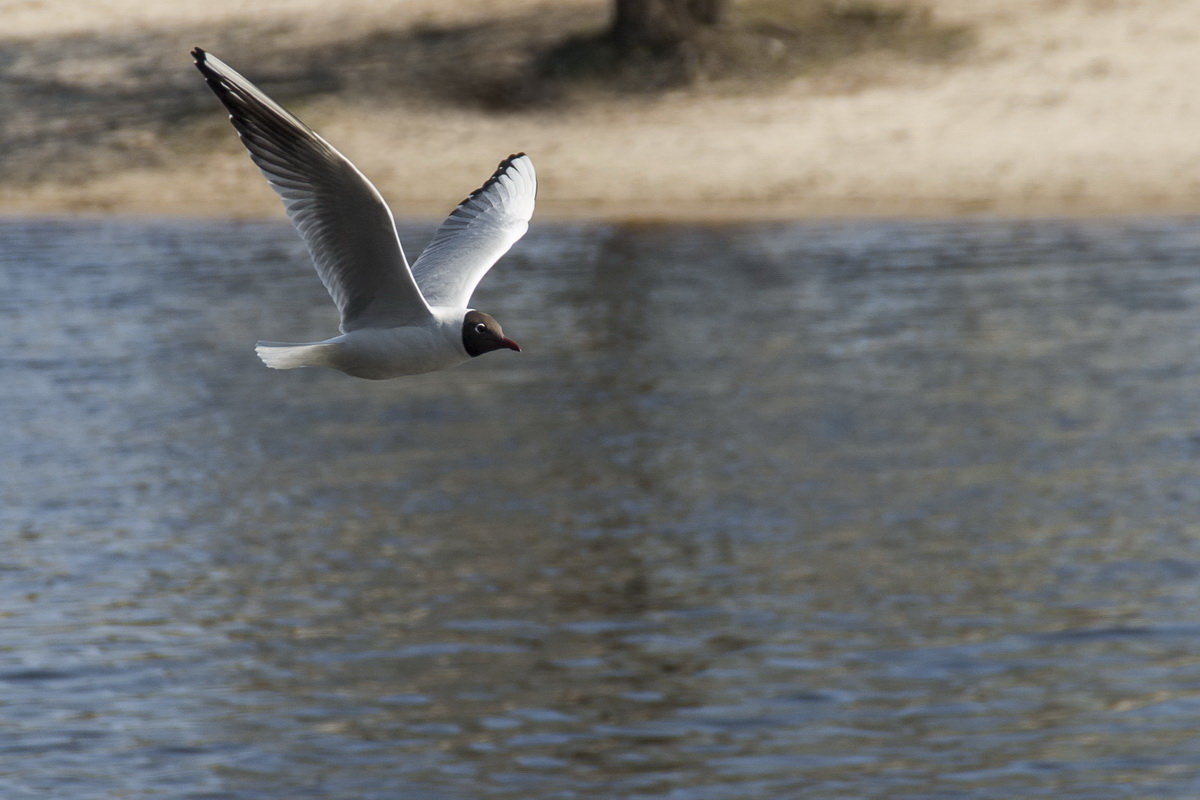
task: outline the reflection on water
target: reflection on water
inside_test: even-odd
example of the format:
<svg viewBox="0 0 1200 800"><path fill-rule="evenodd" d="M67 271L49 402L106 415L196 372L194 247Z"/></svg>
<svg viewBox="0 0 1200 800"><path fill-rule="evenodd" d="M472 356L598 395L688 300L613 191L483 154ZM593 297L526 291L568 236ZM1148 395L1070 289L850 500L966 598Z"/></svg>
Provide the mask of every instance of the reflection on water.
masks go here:
<svg viewBox="0 0 1200 800"><path fill-rule="evenodd" d="M6 798L854 798L1194 798L1200 786L1194 766L1200 711L1200 357L1200 227L1187 220L1118 222L866 223L714 229L539 226L487 280L477 299L526 349L490 355L451 372L377 384L322 371L267 372L252 355L254 339L314 339L332 331L333 310L286 225L8 221L0 225L4 351L0 358L3 639L0 643L0 795Z"/></svg>

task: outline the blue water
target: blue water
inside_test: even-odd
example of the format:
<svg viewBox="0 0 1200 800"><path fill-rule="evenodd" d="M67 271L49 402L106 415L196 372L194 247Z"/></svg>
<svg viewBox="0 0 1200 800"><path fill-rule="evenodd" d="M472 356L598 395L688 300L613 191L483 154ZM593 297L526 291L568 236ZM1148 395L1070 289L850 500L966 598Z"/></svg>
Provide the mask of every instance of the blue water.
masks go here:
<svg viewBox="0 0 1200 800"><path fill-rule="evenodd" d="M0 797L24 798L423 798L742 800L749 798L1196 798L1200 778L1200 223L1185 218L1113 221L865 222L716 228L538 225L486 279L476 299L525 350L490 354L450 372L376 384L322 371L269 372L253 356L255 339L304 340L331 335L337 320L293 233L285 224L12 220L0 222L0 409ZM405 228L412 255L431 231Z"/></svg>

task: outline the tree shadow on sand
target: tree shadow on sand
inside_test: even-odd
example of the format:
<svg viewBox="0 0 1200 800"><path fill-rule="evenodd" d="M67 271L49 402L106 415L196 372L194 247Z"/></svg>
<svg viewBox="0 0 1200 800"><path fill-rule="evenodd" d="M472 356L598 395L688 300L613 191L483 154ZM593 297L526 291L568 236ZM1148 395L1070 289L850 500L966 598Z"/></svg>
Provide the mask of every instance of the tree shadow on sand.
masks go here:
<svg viewBox="0 0 1200 800"><path fill-rule="evenodd" d="M585 9L546 7L531 13L454 26L422 26L378 32L345 48L312 55L328 69L336 63L346 76L347 85L374 97L383 92L488 112L509 113L561 107L630 96L651 98L662 92L701 84L711 92L762 91L797 75L822 73L875 54L923 62L945 61L963 52L974 38L966 27L939 23L926 8L913 4L900 6L868 0L757 0L737 5L732 19L680 47L625 47L612 35L606 2ZM860 74L855 82L860 86L871 79Z"/></svg>

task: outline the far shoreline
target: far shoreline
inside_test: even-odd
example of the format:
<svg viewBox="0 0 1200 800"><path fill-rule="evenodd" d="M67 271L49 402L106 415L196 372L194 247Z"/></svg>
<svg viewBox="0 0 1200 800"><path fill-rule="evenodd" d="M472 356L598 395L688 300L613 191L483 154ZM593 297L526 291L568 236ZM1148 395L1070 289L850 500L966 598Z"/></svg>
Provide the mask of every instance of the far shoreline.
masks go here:
<svg viewBox="0 0 1200 800"><path fill-rule="evenodd" d="M688 203L652 201L641 203L610 201L541 202L531 224L605 224L662 226L677 225L728 225L879 221L1087 220L1200 217L1200 196L1141 202L1038 201L891 200L827 200L812 202L771 202L718 200ZM152 208L139 204L0 202L0 220L98 219L273 222L288 223L281 206L275 209L247 207L241 204L222 207L219 197L207 202L191 202L185 206L158 203ZM453 204L416 201L390 204L394 217L403 224L437 224L453 208Z"/></svg>
<svg viewBox="0 0 1200 800"><path fill-rule="evenodd" d="M355 163L404 221L440 220L511 152L527 151L538 167L539 193L535 224L550 221L637 224L722 224L859 219L987 219L1172 217L1200 215L1200 107L1191 75L1200 73L1200 51L1189 34L1198 19L1195 0L1163 0L1149 16L1135 0L1085 4L919 1L937 21L972 32L972 44L943 58L924 59L888 51L864 52L746 92L705 85L636 98L601 95L572 104L505 113L432 99L401 85L383 93L391 50L354 49L384 31L395 37L441 24L451 30L509 20L481 0L381 0L352 10L308 0L285 0L258 13L230 0L172 9L117 0L128 16L111 14L111 3L64 16L45 4L29 4L5 18L20 42L0 84L14 99L0 179L0 216L135 216L285 220L281 207L184 55L197 40L280 97L296 96L291 109ZM518 0L506 11L538 12L540 0ZM562 0L559 8L596 9L590 0ZM273 27L283 5L292 21L285 32Z"/></svg>

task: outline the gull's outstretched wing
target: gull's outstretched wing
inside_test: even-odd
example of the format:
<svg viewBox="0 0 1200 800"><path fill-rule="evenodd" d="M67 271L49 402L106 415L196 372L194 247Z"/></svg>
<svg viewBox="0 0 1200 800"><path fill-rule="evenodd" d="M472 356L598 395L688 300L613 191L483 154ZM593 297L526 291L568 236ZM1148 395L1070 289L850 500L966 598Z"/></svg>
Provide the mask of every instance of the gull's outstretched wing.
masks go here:
<svg viewBox="0 0 1200 800"><path fill-rule="evenodd" d="M432 240L413 265L413 272L427 303L437 306L466 307L477 284L497 260L526 232L534 207L536 191L536 174L531 160L523 152L506 158L491 177L458 206L440 226Z"/></svg>
<svg viewBox="0 0 1200 800"><path fill-rule="evenodd" d="M283 201L288 215L304 239L320 277L340 311L343 332L364 327L382 327L419 322L429 317L429 309L412 275L395 230L393 216L375 187L342 155L307 126L220 60L197 47L191 52L209 87L228 110L233 124L254 161Z"/></svg>

